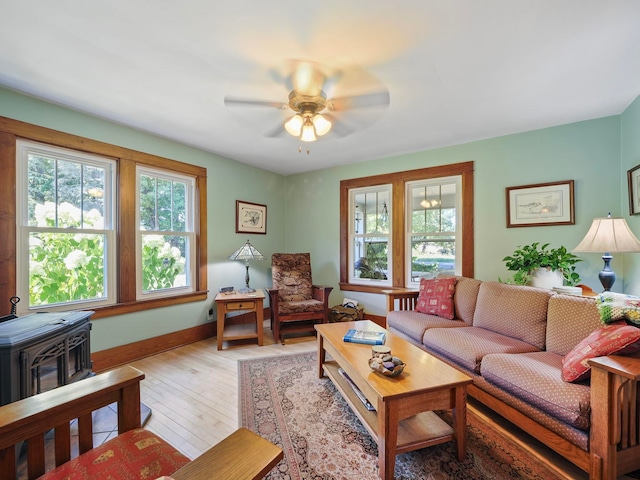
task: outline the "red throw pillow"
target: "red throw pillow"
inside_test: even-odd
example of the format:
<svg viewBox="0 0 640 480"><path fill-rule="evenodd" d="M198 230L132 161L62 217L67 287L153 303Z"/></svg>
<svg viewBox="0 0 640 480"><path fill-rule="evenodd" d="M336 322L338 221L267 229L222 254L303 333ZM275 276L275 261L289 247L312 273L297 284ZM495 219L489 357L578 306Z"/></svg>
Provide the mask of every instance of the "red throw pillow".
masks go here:
<svg viewBox="0 0 640 480"><path fill-rule="evenodd" d="M445 278L428 279L422 278L420 282L420 291L415 309L415 311L439 316L445 318L450 319L454 319L454 307L453 298L455 291L455 285L458 280L454 277L447 277Z"/></svg>
<svg viewBox="0 0 640 480"><path fill-rule="evenodd" d="M623 321L619 321L598 328L578 344L563 358L562 379L567 382L581 381L590 377L591 369L587 359L615 354L630 354L640 350L640 328L628 325Z"/></svg>

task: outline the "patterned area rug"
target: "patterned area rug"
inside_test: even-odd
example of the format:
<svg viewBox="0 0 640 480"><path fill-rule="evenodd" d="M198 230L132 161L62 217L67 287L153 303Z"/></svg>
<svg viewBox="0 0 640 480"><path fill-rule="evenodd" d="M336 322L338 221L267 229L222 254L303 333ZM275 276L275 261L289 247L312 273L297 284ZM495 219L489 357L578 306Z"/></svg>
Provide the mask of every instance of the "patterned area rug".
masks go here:
<svg viewBox="0 0 640 480"><path fill-rule="evenodd" d="M284 450L286 456L266 478L270 480L330 479L343 480L378 480L377 445L328 379L317 377L317 353L310 353L245 360L239 362L239 386L241 419L242 425L258 433ZM476 415L468 414L467 454L464 461L458 462L452 442L396 456L395 478L439 480L458 479L532 479L549 480L559 476L547 468L532 455L521 449L511 440L488 427Z"/></svg>

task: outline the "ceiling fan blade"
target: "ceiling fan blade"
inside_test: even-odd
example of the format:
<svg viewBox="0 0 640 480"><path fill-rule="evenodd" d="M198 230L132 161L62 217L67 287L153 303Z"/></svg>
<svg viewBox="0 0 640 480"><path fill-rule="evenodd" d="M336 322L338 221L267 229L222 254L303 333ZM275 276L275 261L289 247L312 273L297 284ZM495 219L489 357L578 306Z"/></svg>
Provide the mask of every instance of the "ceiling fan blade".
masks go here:
<svg viewBox="0 0 640 480"><path fill-rule="evenodd" d="M286 103L271 101L265 101L232 97L225 97L224 102L225 106L239 106L237 105L246 106L271 107L272 108L284 109L288 108L288 104Z"/></svg>
<svg viewBox="0 0 640 480"><path fill-rule="evenodd" d="M390 101L389 91L385 89L386 90L361 95L349 96L330 99L327 103L330 110L337 111L342 111L357 108L388 105Z"/></svg>
<svg viewBox="0 0 640 480"><path fill-rule="evenodd" d="M356 130L348 125L342 120L333 115L324 113L322 115L333 124L332 125L330 132L335 134L338 136L343 137L349 135Z"/></svg>
<svg viewBox="0 0 640 480"><path fill-rule="evenodd" d="M286 132L284 125L281 123L276 126L270 130L265 133L264 136L270 138L275 138L283 136Z"/></svg>

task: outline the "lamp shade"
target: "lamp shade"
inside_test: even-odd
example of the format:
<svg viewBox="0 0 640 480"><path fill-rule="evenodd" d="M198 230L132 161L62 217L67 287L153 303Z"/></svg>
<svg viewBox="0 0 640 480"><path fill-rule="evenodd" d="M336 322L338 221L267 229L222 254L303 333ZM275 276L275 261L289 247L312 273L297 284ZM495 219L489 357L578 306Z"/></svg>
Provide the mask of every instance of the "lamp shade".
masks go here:
<svg viewBox="0 0 640 480"><path fill-rule="evenodd" d="M259 251L252 246L249 240L247 240L246 244L245 244L230 255L229 255L228 259L233 260L247 261L252 260L264 260L265 258Z"/></svg>
<svg viewBox="0 0 640 480"><path fill-rule="evenodd" d="M640 252L640 242L631 231L624 218L613 218L609 217L594 219L590 228L583 239L573 251L576 252L600 252L619 253Z"/></svg>

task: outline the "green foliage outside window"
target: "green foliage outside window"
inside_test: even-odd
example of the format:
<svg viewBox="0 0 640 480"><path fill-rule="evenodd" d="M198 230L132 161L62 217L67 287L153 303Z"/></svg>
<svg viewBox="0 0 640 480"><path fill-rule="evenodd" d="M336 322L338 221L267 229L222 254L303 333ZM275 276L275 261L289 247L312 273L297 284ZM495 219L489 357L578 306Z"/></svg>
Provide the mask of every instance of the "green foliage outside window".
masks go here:
<svg viewBox="0 0 640 480"><path fill-rule="evenodd" d="M77 232L32 232L30 239L29 273L30 305L39 306L75 301L100 299L106 296L105 277L105 235L101 233L88 233L79 229ZM143 235L142 240L143 244L142 253L144 287L145 291L173 287L180 281L179 276L184 273L185 259L178 247L172 246L161 235ZM102 216L94 209L83 213L76 207L68 203L61 203L57 209L58 228L67 228L79 226L81 221L85 229L102 229ZM55 227L56 208L52 201L34 205L34 213L39 227Z"/></svg>

